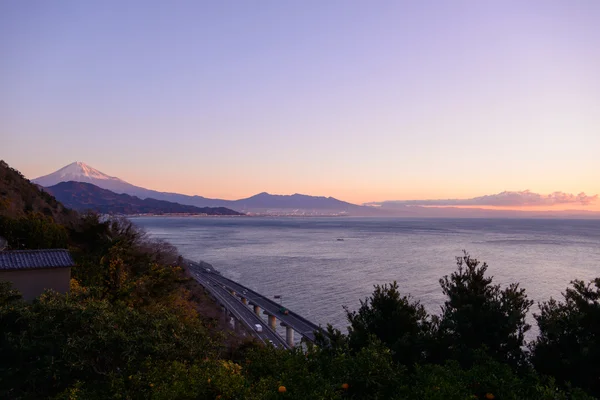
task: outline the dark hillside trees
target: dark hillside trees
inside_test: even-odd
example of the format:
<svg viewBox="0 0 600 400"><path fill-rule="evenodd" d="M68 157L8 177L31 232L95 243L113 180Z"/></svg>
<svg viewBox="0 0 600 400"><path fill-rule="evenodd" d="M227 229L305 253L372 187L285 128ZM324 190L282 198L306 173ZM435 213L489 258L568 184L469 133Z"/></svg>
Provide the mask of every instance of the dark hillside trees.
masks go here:
<svg viewBox="0 0 600 400"><path fill-rule="evenodd" d="M492 277L486 276L487 264L481 264L465 252L462 257L457 257L457 271L439 281L446 298L441 316L429 316L422 305L408 296L401 296L396 281L390 285L376 285L372 296L362 301L358 311L346 313L350 324L348 337L349 347L355 350L366 347L375 337L393 351L395 361L410 367L415 363L432 362L442 363L448 360L458 360L466 369L472 366L478 353L485 352L493 359L516 368L526 365L526 355L523 350L525 334L531 327L524 321L532 303L518 284L512 284L502 290L499 284L494 286Z"/></svg>
<svg viewBox="0 0 600 400"><path fill-rule="evenodd" d="M572 281L572 286L563 294L564 302L558 302L553 299L540 304L540 313L535 315L540 331L539 336L532 346L532 361L537 371L555 377L558 383L564 384L568 382L575 386L579 387L596 396L600 396L600 278L596 278L587 284L579 280Z"/></svg>
<svg viewBox="0 0 600 400"><path fill-rule="evenodd" d="M446 353L444 358L457 360L467 367L472 364L475 352L480 349L485 349L490 356L501 362L505 362L514 367L524 365L525 355L522 349L524 342L524 334L531 328L525 321L525 317L533 302L527 299L524 289L520 289L518 284L512 284L504 289L492 284L493 278L484 276L488 267L486 263L481 265L465 251L462 257L457 257L458 270L440 280L440 284L447 299L442 307L442 312L439 329L441 352Z"/></svg>
<svg viewBox="0 0 600 400"><path fill-rule="evenodd" d="M12 218L0 215L0 236L3 236L8 242L10 248L15 250L54 248L66 248L68 244L68 233L64 226L57 224L52 218L39 213L31 212L23 216Z"/></svg>
<svg viewBox="0 0 600 400"><path fill-rule="evenodd" d="M429 341L431 337L432 323L425 309L418 301L414 301L408 296L401 296L396 281L389 285L376 285L372 296L362 301L359 310L354 312L347 311L347 317L350 324L349 331L349 344L352 349L356 350L367 347L371 342L371 336L375 337L393 351L393 357L396 362L409 366L425 360Z"/></svg>

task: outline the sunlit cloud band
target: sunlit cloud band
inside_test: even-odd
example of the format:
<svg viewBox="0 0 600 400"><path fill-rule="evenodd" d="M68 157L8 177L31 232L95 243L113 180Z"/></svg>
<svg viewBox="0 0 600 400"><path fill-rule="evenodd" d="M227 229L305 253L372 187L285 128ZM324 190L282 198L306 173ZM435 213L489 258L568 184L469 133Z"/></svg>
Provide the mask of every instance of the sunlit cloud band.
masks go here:
<svg viewBox="0 0 600 400"><path fill-rule="evenodd" d="M572 194L561 192L555 192L547 195L535 193L528 190L524 191L506 191L496 194L482 196L468 199L450 199L428 200L403 200L389 201L368 203L365 205L374 206L390 206L395 205L418 206L485 206L508 207L523 207L550 206L572 204L586 206L598 202L598 195L587 195L583 192L578 194Z"/></svg>

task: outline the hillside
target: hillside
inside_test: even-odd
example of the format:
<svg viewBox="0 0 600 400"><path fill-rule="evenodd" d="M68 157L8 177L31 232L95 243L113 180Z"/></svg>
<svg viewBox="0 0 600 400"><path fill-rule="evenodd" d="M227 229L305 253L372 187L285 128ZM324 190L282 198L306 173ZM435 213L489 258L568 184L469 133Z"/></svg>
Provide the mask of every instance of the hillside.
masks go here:
<svg viewBox="0 0 600 400"><path fill-rule="evenodd" d="M316 196L305 195L296 193L292 195L276 195L263 192L248 198L232 201L230 202L230 206L238 210L251 212L264 213L291 212L295 211L307 213L336 214L344 214L358 216L362 216L381 215L380 210L368 207L360 206L339 200L332 197Z"/></svg>
<svg viewBox="0 0 600 400"><path fill-rule="evenodd" d="M76 210L92 210L104 214L171 214L176 213L218 215L224 215L233 216L242 214L224 207L198 207L149 198L143 199L125 194L119 194L99 187L89 183L69 181L60 183L45 189L65 205Z"/></svg>
<svg viewBox="0 0 600 400"><path fill-rule="evenodd" d="M42 190L36 185L27 180L20 172L8 166L8 164L0 160L0 216L18 217L23 216L29 212L38 212L47 216L51 216L54 220L60 223L68 223L72 221L76 218L76 213L60 204L52 195Z"/></svg>

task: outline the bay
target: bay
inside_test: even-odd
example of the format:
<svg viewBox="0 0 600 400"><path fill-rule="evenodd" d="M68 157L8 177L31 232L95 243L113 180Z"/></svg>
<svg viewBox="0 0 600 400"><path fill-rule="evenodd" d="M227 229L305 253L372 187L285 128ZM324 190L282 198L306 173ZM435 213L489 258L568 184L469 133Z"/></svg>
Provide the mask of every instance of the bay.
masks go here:
<svg viewBox="0 0 600 400"><path fill-rule="evenodd" d="M494 276L494 282L504 285L517 281L526 290L528 297L536 302L545 301L551 297L559 298L572 279L588 280L600 276L600 220L502 219L412 219L390 218L280 218L238 217L234 218L188 217L138 217L131 219L152 236L173 243L184 257L209 262L224 275L270 297L280 295L284 305L314 322L323 325L330 323L344 331L347 324L344 307L354 311L360 306L359 301L372 293L374 285L397 281L403 294L410 294L422 303L430 313L439 314L444 298L438 280L456 269L456 258L465 248L474 258L489 263L488 274ZM536 334L535 325L528 337ZM529 323L535 324L530 314Z"/></svg>

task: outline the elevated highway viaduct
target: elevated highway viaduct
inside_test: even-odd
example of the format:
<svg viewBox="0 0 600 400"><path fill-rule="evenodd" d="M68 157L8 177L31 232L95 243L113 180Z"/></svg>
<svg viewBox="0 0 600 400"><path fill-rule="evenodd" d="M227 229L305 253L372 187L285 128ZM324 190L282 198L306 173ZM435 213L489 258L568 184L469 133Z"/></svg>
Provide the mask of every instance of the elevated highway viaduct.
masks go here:
<svg viewBox="0 0 600 400"><path fill-rule="evenodd" d="M273 331L279 337L276 332L277 319L286 329L286 335L285 342L288 347L294 347L294 332L300 334L305 341L314 342L315 338L315 332L322 330L319 326L290 310L285 315L281 310L282 306L269 298L221 275L215 270L206 266L208 264L200 264L187 260L189 270L195 279L212 293L216 293L221 297L217 298L226 309L227 307L221 300L228 301L228 305L241 315L248 315L243 309L253 312L256 317L260 319L260 323L264 323L261 317L261 311L267 315L269 331Z"/></svg>

